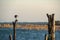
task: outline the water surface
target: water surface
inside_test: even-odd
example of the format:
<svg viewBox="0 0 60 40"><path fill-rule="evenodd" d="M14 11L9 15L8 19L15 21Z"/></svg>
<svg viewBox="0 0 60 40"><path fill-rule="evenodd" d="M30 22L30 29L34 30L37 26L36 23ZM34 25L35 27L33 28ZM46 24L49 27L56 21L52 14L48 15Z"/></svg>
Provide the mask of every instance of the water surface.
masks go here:
<svg viewBox="0 0 60 40"><path fill-rule="evenodd" d="M34 30L22 29L16 29L16 40L44 40L45 38L45 34L48 34L47 30ZM0 28L0 40L9 40L9 36L11 33L13 38L13 29L11 28ZM60 40L60 30L57 30L55 34L56 36L56 40Z"/></svg>

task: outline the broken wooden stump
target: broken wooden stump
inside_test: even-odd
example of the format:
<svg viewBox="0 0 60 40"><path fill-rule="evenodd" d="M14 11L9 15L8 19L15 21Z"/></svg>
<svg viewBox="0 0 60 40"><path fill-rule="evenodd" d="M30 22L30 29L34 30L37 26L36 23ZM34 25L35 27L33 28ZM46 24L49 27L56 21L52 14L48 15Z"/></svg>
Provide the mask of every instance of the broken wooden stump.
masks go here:
<svg viewBox="0 0 60 40"><path fill-rule="evenodd" d="M45 40L48 40L48 34L45 34Z"/></svg>
<svg viewBox="0 0 60 40"><path fill-rule="evenodd" d="M12 35L10 33L9 38L9 40L12 40Z"/></svg>
<svg viewBox="0 0 60 40"><path fill-rule="evenodd" d="M48 22L48 40L55 40L55 23L54 14L50 15L47 14Z"/></svg>

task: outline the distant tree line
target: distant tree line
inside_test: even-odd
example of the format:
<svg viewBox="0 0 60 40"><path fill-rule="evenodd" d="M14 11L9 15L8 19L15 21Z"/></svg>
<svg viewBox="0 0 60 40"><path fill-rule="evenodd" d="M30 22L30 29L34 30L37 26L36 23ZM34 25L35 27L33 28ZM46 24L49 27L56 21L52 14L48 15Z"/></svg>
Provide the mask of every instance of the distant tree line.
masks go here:
<svg viewBox="0 0 60 40"><path fill-rule="evenodd" d="M55 21L56 26L57 25L60 25L60 21Z"/></svg>

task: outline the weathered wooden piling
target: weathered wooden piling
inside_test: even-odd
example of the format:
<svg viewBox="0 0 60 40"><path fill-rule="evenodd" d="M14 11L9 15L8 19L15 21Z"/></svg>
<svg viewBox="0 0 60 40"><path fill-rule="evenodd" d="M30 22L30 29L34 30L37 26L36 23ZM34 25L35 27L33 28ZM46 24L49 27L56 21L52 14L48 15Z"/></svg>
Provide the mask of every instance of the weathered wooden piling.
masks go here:
<svg viewBox="0 0 60 40"><path fill-rule="evenodd" d="M17 15L14 16L16 20L15 21L14 23L13 21L13 40L16 40L16 27L17 19Z"/></svg>
<svg viewBox="0 0 60 40"><path fill-rule="evenodd" d="M54 14L50 15L47 14L48 20L48 40L55 40L55 23Z"/></svg>
<svg viewBox="0 0 60 40"><path fill-rule="evenodd" d="M45 34L45 40L48 40L48 34Z"/></svg>
<svg viewBox="0 0 60 40"><path fill-rule="evenodd" d="M9 38L9 40L12 40L12 35L10 33Z"/></svg>
<svg viewBox="0 0 60 40"><path fill-rule="evenodd" d="M13 40L17 40L14 38L16 38L16 34L15 23L13 21Z"/></svg>

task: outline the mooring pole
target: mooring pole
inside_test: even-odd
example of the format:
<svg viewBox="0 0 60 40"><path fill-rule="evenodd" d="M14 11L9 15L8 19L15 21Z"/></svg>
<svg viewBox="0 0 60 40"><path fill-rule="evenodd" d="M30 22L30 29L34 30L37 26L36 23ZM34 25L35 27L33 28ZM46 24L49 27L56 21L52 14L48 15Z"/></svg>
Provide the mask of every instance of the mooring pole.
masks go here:
<svg viewBox="0 0 60 40"><path fill-rule="evenodd" d="M55 40L55 25L54 14L50 15L47 14L48 20L48 40Z"/></svg>
<svg viewBox="0 0 60 40"><path fill-rule="evenodd" d="M15 29L16 25L16 24L18 20L17 19L17 15L13 16L15 17L15 22L13 22L13 40L16 40L16 27Z"/></svg>

